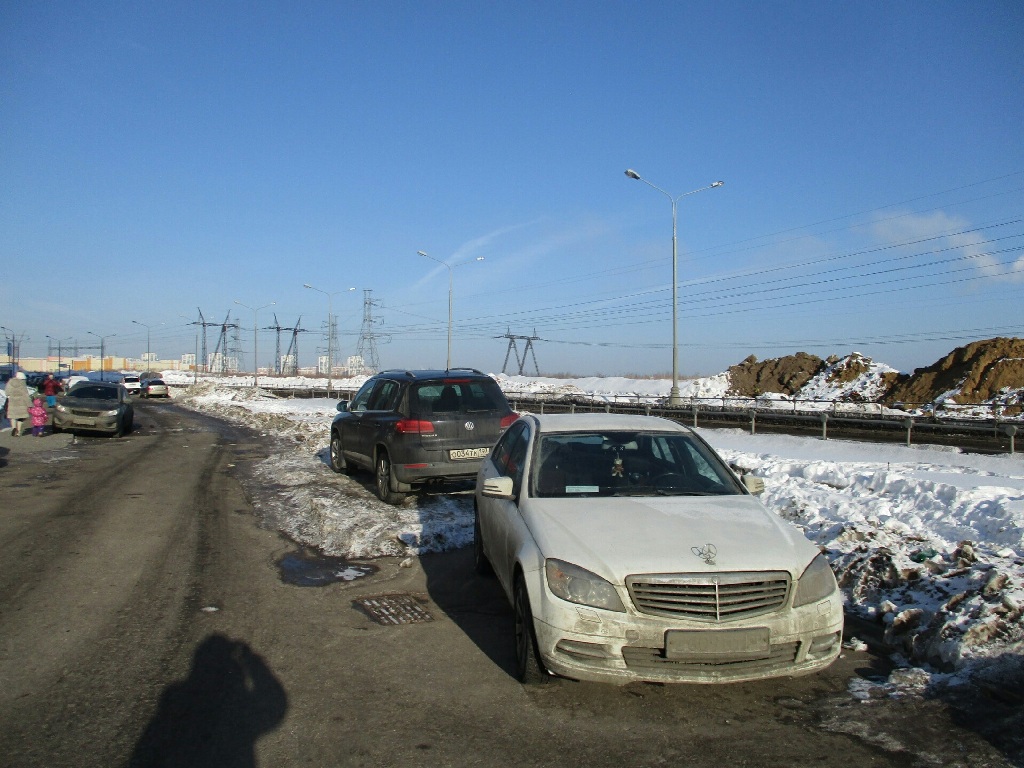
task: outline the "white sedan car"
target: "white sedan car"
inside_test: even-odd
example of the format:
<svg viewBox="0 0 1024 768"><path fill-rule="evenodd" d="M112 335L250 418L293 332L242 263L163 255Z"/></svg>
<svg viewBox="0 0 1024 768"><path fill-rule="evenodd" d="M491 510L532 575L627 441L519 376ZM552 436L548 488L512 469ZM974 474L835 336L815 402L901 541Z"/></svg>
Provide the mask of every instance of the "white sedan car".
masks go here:
<svg viewBox="0 0 1024 768"><path fill-rule="evenodd" d="M753 494L763 490L763 480L749 476L741 481L705 441L687 427L656 417L601 414L526 415L509 427L479 471L475 495L475 556L480 573L495 573L514 608L516 676L525 683L543 682L551 673L575 679L621 683L636 681L715 683L807 674L825 668L839 656L843 624L842 602L835 578L826 559L800 531L765 508Z"/></svg>

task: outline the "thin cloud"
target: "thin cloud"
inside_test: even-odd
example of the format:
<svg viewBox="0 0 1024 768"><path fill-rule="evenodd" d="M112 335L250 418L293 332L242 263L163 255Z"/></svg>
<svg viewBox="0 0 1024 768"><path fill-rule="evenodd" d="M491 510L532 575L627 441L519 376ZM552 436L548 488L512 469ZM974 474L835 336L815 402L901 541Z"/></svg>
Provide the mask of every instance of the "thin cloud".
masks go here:
<svg viewBox="0 0 1024 768"><path fill-rule="evenodd" d="M1002 262L991 252L1005 247L984 240L981 232L970 232L973 226L965 217L947 214L943 212L934 212L926 215L910 214L876 223L872 228L873 234L886 245L907 245L912 248L914 243L927 240L935 247L952 247L960 250L964 257L972 259L980 275L997 280L1012 282L1024 282L1024 255L1009 263Z"/></svg>

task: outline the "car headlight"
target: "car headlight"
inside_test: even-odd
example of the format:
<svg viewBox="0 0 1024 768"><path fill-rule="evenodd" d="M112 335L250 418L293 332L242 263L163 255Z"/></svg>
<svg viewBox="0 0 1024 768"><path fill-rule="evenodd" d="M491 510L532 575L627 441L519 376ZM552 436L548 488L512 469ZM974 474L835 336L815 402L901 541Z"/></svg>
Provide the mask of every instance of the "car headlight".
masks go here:
<svg viewBox="0 0 1024 768"><path fill-rule="evenodd" d="M56 410L61 413L65 413L69 412L69 411L68 407L61 403L56 404Z"/></svg>
<svg viewBox="0 0 1024 768"><path fill-rule="evenodd" d="M832 594L838 587L833 571L824 555L819 554L810 563L798 580L794 602L794 607L799 607L825 598Z"/></svg>
<svg viewBox="0 0 1024 768"><path fill-rule="evenodd" d="M119 409L114 409L106 411L102 414L105 416L111 417L115 417L119 414Z"/></svg>
<svg viewBox="0 0 1024 768"><path fill-rule="evenodd" d="M567 562L555 559L547 559L545 565L548 587L553 594L569 602L585 605L611 611L626 612L617 591L610 582L587 570Z"/></svg>

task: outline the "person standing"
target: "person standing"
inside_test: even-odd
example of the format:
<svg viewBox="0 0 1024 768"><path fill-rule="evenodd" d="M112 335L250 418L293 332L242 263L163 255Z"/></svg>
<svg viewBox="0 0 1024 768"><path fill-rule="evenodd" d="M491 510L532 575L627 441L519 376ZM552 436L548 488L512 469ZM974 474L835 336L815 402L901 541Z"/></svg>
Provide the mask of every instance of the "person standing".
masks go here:
<svg viewBox="0 0 1024 768"><path fill-rule="evenodd" d="M56 405L57 396L63 389L63 384L50 373L42 384L40 388L41 393L46 397L46 407L53 409Z"/></svg>
<svg viewBox="0 0 1024 768"><path fill-rule="evenodd" d="M5 390L8 401L8 418L12 424L11 432L12 436L20 436L22 432L22 422L29 418L29 408L31 403L27 387L26 375L20 371L6 383Z"/></svg>
<svg viewBox="0 0 1024 768"><path fill-rule="evenodd" d="M49 414L47 410L44 406L41 398L37 397L33 400L33 405L28 409L31 417L32 431L33 436L42 437L49 419Z"/></svg>

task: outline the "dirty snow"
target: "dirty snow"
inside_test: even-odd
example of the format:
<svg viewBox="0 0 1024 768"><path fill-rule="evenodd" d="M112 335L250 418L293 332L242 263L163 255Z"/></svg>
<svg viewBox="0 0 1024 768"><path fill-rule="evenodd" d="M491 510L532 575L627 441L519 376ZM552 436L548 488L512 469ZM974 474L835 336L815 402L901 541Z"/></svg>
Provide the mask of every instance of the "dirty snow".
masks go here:
<svg viewBox="0 0 1024 768"><path fill-rule="evenodd" d="M886 445L706 429L699 431L728 461L766 480L763 502L779 516L792 522L827 553L842 587L849 612L881 623L888 644L900 650L903 662L928 670L925 674L949 681L987 659L1022 657L1024 646L1024 455L981 456L943 447ZM175 392L176 402L253 427L286 447L256 467L264 494L253 501L261 515L292 537L331 555L359 558L440 551L468 546L472 540L472 498L469 486L447 493L415 495L397 507L380 503L373 494L370 475L342 476L328 468L328 429L336 407L334 399L278 399L252 389L207 382ZM666 381L620 380L606 387L608 393L655 394ZM581 385L579 380L532 381L526 377L498 378L518 391Z"/></svg>

